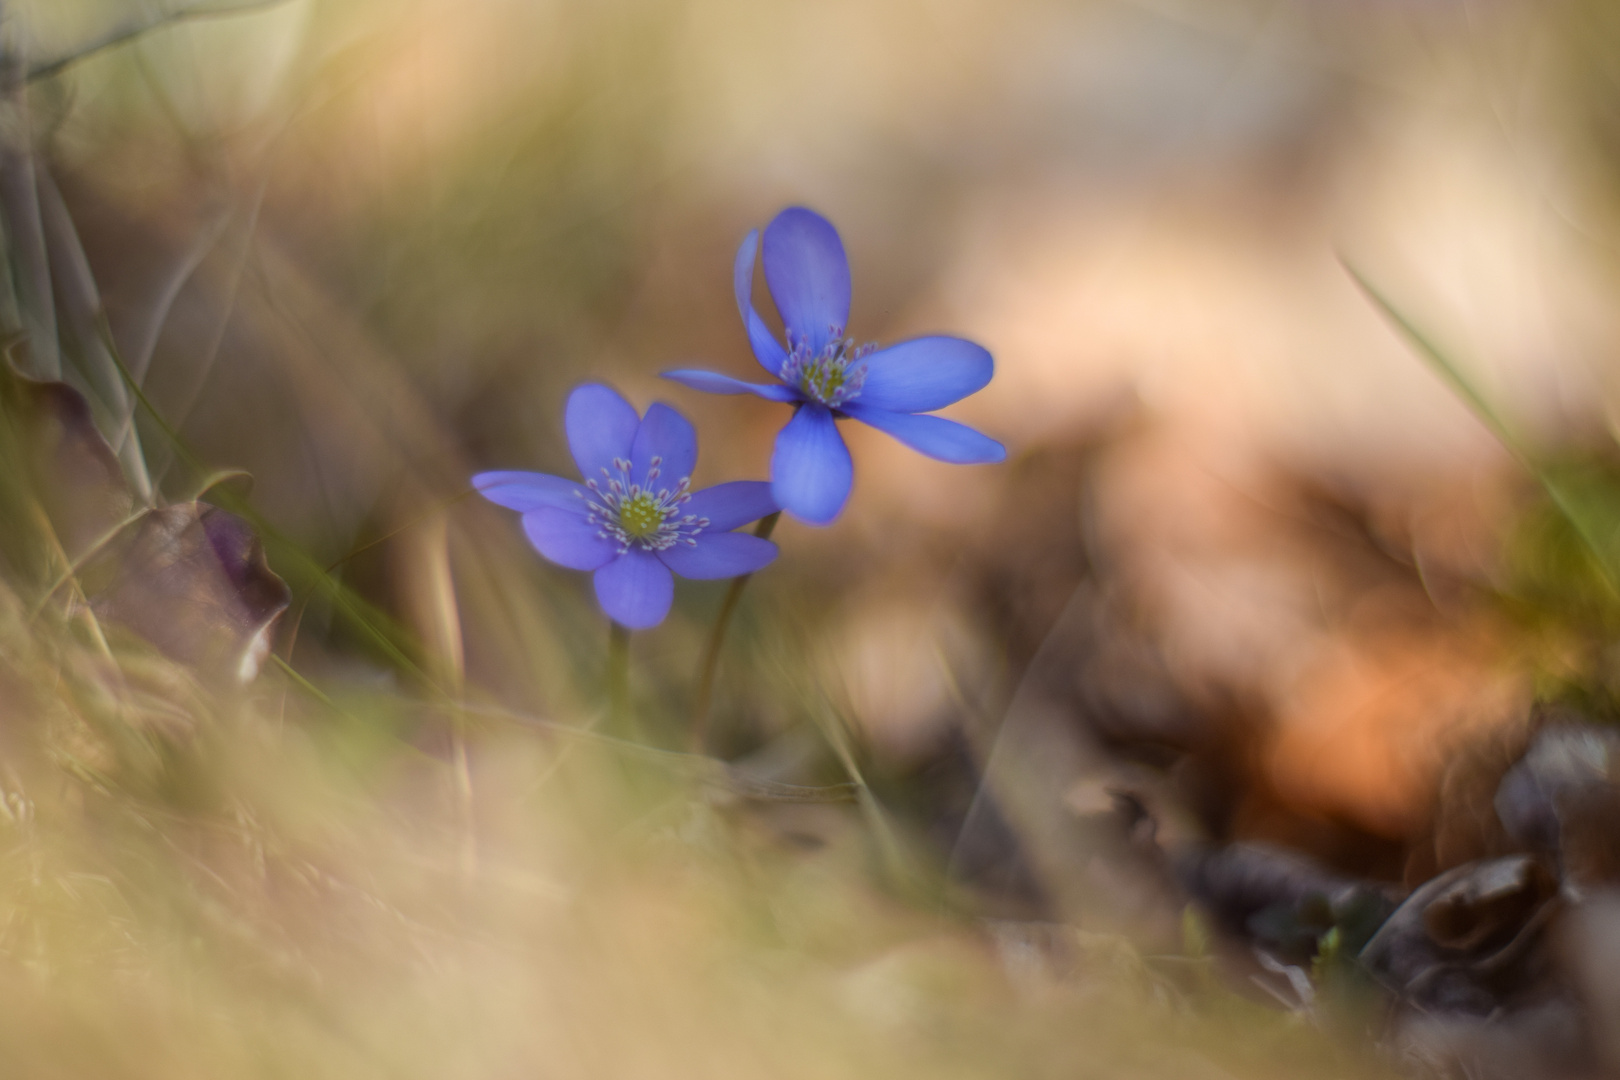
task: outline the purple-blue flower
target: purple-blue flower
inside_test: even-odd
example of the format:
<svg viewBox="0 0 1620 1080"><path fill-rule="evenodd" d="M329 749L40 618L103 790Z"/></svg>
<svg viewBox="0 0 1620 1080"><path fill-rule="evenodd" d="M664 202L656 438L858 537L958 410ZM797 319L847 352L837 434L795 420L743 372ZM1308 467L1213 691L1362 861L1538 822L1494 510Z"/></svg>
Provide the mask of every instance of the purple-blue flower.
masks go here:
<svg viewBox="0 0 1620 1080"><path fill-rule="evenodd" d="M763 261L767 285L785 326L787 345L778 342L751 305L751 291L759 233L751 230L739 249L734 268L734 293L755 357L777 383L757 384L702 370L669 371L664 376L697 390L723 394L747 393L795 406L794 415L778 435L772 459L772 492L781 507L813 525L830 523L844 507L853 481L852 460L834 421L847 418L861 421L938 460L960 464L1004 461L1003 445L961 424L925 413L947 406L986 386L994 373L992 355L978 344L948 336L922 337L881 349L844 338L851 299L850 271L840 237L830 222L806 208L782 210L764 230Z"/></svg>
<svg viewBox="0 0 1620 1080"><path fill-rule="evenodd" d="M674 597L672 572L691 579L724 579L757 571L773 560L778 548L769 540L730 531L779 510L767 482L739 480L692 492L690 479L698 452L693 425L667 404L653 403L642 418L615 390L601 384L583 384L570 393L565 412L566 439L585 484L542 473L511 471L485 472L472 477L474 486L493 503L521 512L524 529L533 546L546 558L569 569L592 571L596 597L607 616L628 629L646 629L663 621Z"/></svg>

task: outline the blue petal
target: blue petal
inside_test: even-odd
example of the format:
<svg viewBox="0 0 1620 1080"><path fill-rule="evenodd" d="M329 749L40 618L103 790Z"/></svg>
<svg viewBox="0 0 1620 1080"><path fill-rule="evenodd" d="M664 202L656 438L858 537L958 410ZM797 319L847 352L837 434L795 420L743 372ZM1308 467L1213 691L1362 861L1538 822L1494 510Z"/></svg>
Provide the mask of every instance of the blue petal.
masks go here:
<svg viewBox="0 0 1620 1080"><path fill-rule="evenodd" d="M658 625L668 613L673 597L673 578L669 569L653 554L640 548L632 548L623 555L599 569L594 576L593 582L598 602L606 614L621 625L632 630L646 629Z"/></svg>
<svg viewBox="0 0 1620 1080"><path fill-rule="evenodd" d="M735 481L714 486L696 492L681 508L681 515L708 519L710 523L705 532L725 532L762 518L780 509L771 492L771 484L760 481Z"/></svg>
<svg viewBox="0 0 1620 1080"><path fill-rule="evenodd" d="M742 381L714 372L687 369L663 372L661 376L702 392L731 395L749 393L774 401L789 403L801 400L801 395L794 389L781 384L755 384Z"/></svg>
<svg viewBox="0 0 1620 1080"><path fill-rule="evenodd" d="M777 545L768 540L742 533L706 531L695 538L695 545L679 543L657 554L663 563L677 574L690 579L701 580L723 579L753 573L773 561L777 554Z"/></svg>
<svg viewBox="0 0 1620 1080"><path fill-rule="evenodd" d="M910 340L876 352L868 357L864 384L858 396L861 405L893 412L910 413L929 412L949 405L987 385L993 376L993 361L989 352L975 343L954 337L936 336Z"/></svg>
<svg viewBox="0 0 1620 1080"><path fill-rule="evenodd" d="M690 477L695 466L697 454L697 440L695 430L689 421L670 406L656 401L648 409L633 440L631 454L633 481L655 489L674 489L681 479ZM648 475L654 457L659 458L659 476L649 483Z"/></svg>
<svg viewBox="0 0 1620 1080"><path fill-rule="evenodd" d="M785 351L752 306L752 280L758 241L758 230L751 230L740 245L734 264L734 295L750 341L751 348L760 364L774 377L779 375L786 356Z"/></svg>
<svg viewBox="0 0 1620 1080"><path fill-rule="evenodd" d="M549 507L577 511L583 508L582 498L587 494L581 485L559 477L540 473L520 471L494 471L477 474L472 479L473 485L484 497L500 506L526 513Z"/></svg>
<svg viewBox="0 0 1620 1080"><path fill-rule="evenodd" d="M809 403L801 407L778 435L772 460L772 493L779 506L807 522L819 525L828 524L838 515L847 499L852 485L853 469L851 458L828 409L818 403Z"/></svg>
<svg viewBox="0 0 1620 1080"><path fill-rule="evenodd" d="M619 549L616 543L600 536L598 528L584 514L548 507L524 515L522 521L525 531L534 547L549 560L570 569L581 570L595 570L613 559Z"/></svg>
<svg viewBox="0 0 1620 1080"><path fill-rule="evenodd" d="M1006 452L1002 444L959 423L935 416L889 412L857 402L847 404L841 408L847 415L882 431L924 454L942 461L960 464L993 463L1005 460Z"/></svg>
<svg viewBox="0 0 1620 1080"><path fill-rule="evenodd" d="M796 207L784 210L766 227L763 243L763 263L769 289L790 335L789 346L806 337L813 352L818 352L836 334L841 335L847 324L851 295L850 273L844 249L836 229L825 219L808 209Z"/></svg>
<svg viewBox="0 0 1620 1080"><path fill-rule="evenodd" d="M630 458L632 445L640 420L634 408L612 389L600 384L587 383L576 388L569 396L565 412L565 426L570 450L583 476L587 480L601 479L604 468L614 475L613 460Z"/></svg>

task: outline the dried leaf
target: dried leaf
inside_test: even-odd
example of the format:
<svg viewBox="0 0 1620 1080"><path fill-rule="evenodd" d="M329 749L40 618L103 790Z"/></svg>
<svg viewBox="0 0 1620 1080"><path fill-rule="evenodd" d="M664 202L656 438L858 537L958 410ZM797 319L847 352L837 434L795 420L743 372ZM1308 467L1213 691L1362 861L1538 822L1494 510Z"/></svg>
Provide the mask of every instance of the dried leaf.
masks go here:
<svg viewBox="0 0 1620 1080"><path fill-rule="evenodd" d="M268 568L260 541L247 522L214 506L192 501L142 512L116 456L95 424L90 407L80 392L65 383L33 380L8 372L0 374L15 424L11 432L30 498L38 501L98 618L135 630L171 658L193 666L212 679L241 682L253 678L268 650L272 627L289 600L287 585Z"/></svg>
<svg viewBox="0 0 1620 1080"><path fill-rule="evenodd" d="M1306 857L1262 844L1240 843L1218 848L1190 846L1173 856L1174 873L1184 889L1226 933L1252 943L1281 958L1302 963L1312 958L1322 938L1334 930L1352 946L1366 940L1396 906L1384 886L1341 876Z"/></svg>
<svg viewBox="0 0 1620 1080"><path fill-rule="evenodd" d="M97 615L135 630L167 655L219 680L242 682L252 680L269 649L271 630L291 598L286 584L268 568L261 542L248 524L236 516L204 503L194 502L153 509L141 517L121 538L87 568L83 579Z"/></svg>
<svg viewBox="0 0 1620 1080"><path fill-rule="evenodd" d="M1620 852L1614 826L1620 815L1620 787L1614 776L1620 769L1620 732L1584 722L1578 714L1563 713L1536 733L1523 757L1505 773L1494 799L1495 809L1510 837L1531 850L1557 856L1567 884L1577 891L1598 884L1620 882Z"/></svg>
<svg viewBox="0 0 1620 1080"><path fill-rule="evenodd" d="M1467 863L1430 881L1412 893L1369 942L1361 954L1364 965L1403 1000L1429 1012L1454 1012L1484 1015L1537 993L1549 961L1543 933L1554 911L1558 892L1558 880L1541 859L1526 854Z"/></svg>

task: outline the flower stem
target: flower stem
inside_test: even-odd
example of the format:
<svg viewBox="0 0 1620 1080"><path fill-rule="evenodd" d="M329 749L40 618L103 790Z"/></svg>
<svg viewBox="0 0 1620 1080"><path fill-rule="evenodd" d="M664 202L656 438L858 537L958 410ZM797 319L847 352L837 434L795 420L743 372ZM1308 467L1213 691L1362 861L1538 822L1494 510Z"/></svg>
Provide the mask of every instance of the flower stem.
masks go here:
<svg viewBox="0 0 1620 1080"><path fill-rule="evenodd" d="M629 723L629 645L630 631L613 621L610 625L610 632L607 663L608 716L610 729L616 734L624 735Z"/></svg>
<svg viewBox="0 0 1620 1080"><path fill-rule="evenodd" d="M724 598L705 651L694 701L692 725L689 736L691 749L699 754L704 751L714 683L720 654L725 635L745 587L752 575L742 575L733 580ZM762 539L769 539L782 513L778 511L761 519L752 534Z"/></svg>

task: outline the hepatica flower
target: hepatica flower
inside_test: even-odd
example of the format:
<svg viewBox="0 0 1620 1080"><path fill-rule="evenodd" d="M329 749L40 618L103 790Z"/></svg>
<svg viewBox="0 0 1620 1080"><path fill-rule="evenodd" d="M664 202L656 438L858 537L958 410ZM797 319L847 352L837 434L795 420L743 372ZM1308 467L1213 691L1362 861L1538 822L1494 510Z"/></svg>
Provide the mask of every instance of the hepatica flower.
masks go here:
<svg viewBox="0 0 1620 1080"><path fill-rule="evenodd" d="M599 384L583 384L571 393L564 413L569 450L586 481L582 484L547 474L512 471L487 472L473 476L473 486L494 503L520 512L529 541L545 558L570 569L592 571L596 596L605 614L629 630L657 626L667 614L673 597L673 573L692 579L724 579L756 571L773 561L778 549L769 540L730 531L777 511L769 484L759 481L730 482L693 492L690 477L698 454L694 427L670 406L654 402L642 418L616 391Z"/></svg>
<svg viewBox="0 0 1620 1080"><path fill-rule="evenodd" d="M665 376L697 390L725 394L747 393L796 406L793 416L778 436L772 460L772 492L781 507L812 524L826 524L836 517L847 500L853 477L852 458L834 422L847 418L869 424L930 457L953 463L987 463L1005 460L1003 445L957 422L925 414L953 403L987 385L993 374L992 355L975 343L949 336L922 337L881 349L844 337L851 299L849 268L839 234L824 218L805 208L788 208L776 216L763 233L763 263L767 284L786 329L786 346L776 339L752 306L751 297L758 231L750 232L739 249L734 268L734 293L756 359L777 382L757 385L705 370L666 371Z"/></svg>

